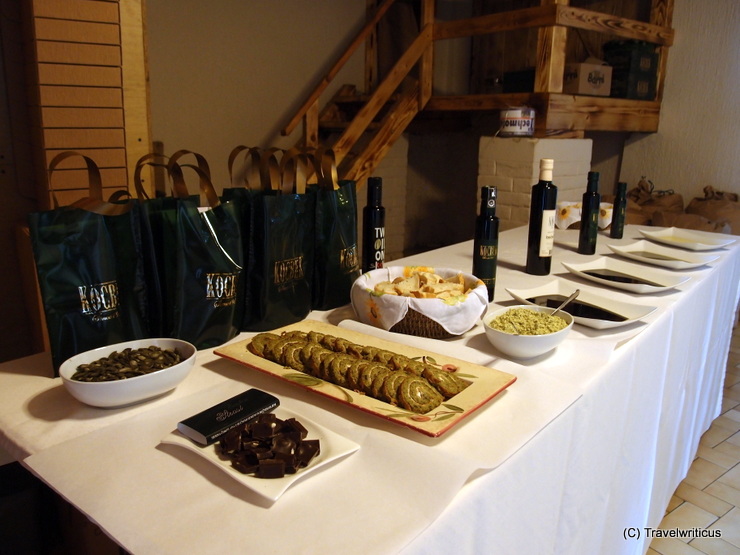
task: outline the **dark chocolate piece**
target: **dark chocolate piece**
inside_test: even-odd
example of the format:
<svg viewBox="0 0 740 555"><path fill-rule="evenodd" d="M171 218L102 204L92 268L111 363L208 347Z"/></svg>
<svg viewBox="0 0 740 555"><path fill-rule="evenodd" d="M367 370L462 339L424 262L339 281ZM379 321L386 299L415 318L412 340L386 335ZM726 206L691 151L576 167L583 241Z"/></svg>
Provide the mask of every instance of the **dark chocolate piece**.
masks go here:
<svg viewBox="0 0 740 555"><path fill-rule="evenodd" d="M218 447L222 456L231 461L232 466L240 472L260 478L272 479L282 477L286 474L295 474L298 470L307 466L320 452L320 443L318 439L306 440L308 432L302 424L292 417L284 421L271 414L263 414L222 436L219 440Z"/></svg>
<svg viewBox="0 0 740 555"><path fill-rule="evenodd" d="M294 418L289 418L284 421L283 430L284 433L292 433L294 432L298 434L300 441L306 438L308 434L308 430L299 422Z"/></svg>
<svg viewBox="0 0 740 555"><path fill-rule="evenodd" d="M261 478L273 479L276 478L281 478L285 476L285 465L284 461L277 459L264 459L266 460L261 460L256 473L256 477Z"/></svg>
<svg viewBox="0 0 740 555"><path fill-rule="evenodd" d="M320 452L320 445L319 440L305 440L298 446L296 454L299 461L303 466L307 466L313 458L317 456Z"/></svg>
<svg viewBox="0 0 740 555"><path fill-rule="evenodd" d="M278 420L274 414L262 414L252 423L251 430L252 437L261 439L274 437L279 427Z"/></svg>

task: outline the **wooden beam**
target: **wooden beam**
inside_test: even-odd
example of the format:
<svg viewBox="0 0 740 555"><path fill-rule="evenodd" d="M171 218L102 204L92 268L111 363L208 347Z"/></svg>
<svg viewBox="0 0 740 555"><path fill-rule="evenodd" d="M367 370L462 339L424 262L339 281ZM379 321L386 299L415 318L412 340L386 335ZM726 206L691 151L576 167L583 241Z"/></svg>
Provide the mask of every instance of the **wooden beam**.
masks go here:
<svg viewBox="0 0 740 555"><path fill-rule="evenodd" d="M558 6L556 12L556 20L555 24L613 35L626 39L641 40L661 45L669 46L673 44L675 34L671 28L650 23L646 23L616 16L568 6Z"/></svg>
<svg viewBox="0 0 740 555"><path fill-rule="evenodd" d="M121 40L122 63L121 68L123 87L123 102L126 138L125 140L128 175L128 183L131 187L137 161L143 156L152 152L150 100L146 40L146 23L145 0L120 0ZM153 167L147 166L141 174L143 185L150 195L154 195ZM135 194L132 188L129 193Z"/></svg>
<svg viewBox="0 0 740 555"><path fill-rule="evenodd" d="M365 39L364 90L369 91L373 90L377 84L378 74L378 47L377 26L374 26ZM378 0L366 0L366 19L369 19L376 13Z"/></svg>
<svg viewBox="0 0 740 555"><path fill-rule="evenodd" d="M419 109L421 110L431 97L433 89L434 57L434 42L430 41L421 58L419 73L419 87L420 91L419 98ZM422 0L420 28L424 28L428 26L433 29L435 18L435 0Z"/></svg>
<svg viewBox="0 0 740 555"><path fill-rule="evenodd" d="M554 4L445 22L440 21L435 24L434 40L457 38L535 27L559 26L589 30L617 36L626 39L635 39L668 46L672 44L674 39L674 31L669 27L568 6Z"/></svg>
<svg viewBox="0 0 740 555"><path fill-rule="evenodd" d="M568 28L560 26L553 25L538 28L538 34L537 55L535 73L534 92L563 92L563 79L565 63L565 56ZM554 7L558 7L558 2L564 0L543 0L543 4L549 4Z"/></svg>
<svg viewBox="0 0 740 555"><path fill-rule="evenodd" d="M319 126L319 110L318 99L307 111L304 117L304 146L307 148L319 148L319 138L318 134Z"/></svg>
<svg viewBox="0 0 740 555"><path fill-rule="evenodd" d="M669 27L672 25L672 20L674 4L674 0L653 0L651 6L650 22L655 25ZM661 101L663 97L668 55L669 50L668 46L663 45L658 48L659 61L659 65L657 69L656 92L656 100Z"/></svg>
<svg viewBox="0 0 740 555"><path fill-rule="evenodd" d="M542 115L535 113L535 125L539 128L554 130L617 131L642 132L656 132L658 128L660 103L656 101L641 101L604 97L595 97L561 94L549 94L546 99L548 108Z"/></svg>

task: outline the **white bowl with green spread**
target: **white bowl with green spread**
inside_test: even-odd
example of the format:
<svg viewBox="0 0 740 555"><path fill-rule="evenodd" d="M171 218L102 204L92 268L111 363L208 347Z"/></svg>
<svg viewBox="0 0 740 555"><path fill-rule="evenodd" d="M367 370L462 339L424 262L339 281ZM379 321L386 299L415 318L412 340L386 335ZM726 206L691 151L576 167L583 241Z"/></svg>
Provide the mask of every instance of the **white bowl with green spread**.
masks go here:
<svg viewBox="0 0 740 555"><path fill-rule="evenodd" d="M554 349L566 338L573 326L573 316L561 310L557 315L553 316L554 308L531 305L519 305L490 311L483 317L483 323L486 334L492 345L502 353L510 357L519 359L532 358L548 352Z"/></svg>

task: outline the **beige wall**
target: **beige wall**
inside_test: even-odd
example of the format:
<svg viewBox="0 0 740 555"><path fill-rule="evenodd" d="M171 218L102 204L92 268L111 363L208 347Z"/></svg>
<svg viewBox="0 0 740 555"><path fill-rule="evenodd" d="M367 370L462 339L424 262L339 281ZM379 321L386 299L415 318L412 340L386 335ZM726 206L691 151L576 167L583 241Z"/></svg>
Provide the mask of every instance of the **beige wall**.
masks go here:
<svg viewBox="0 0 740 555"><path fill-rule="evenodd" d="M229 182L227 158L234 146L291 147L299 138L298 131L290 137L280 137L280 131L364 23L365 0L208 0L147 0L147 29L153 140L163 142L166 155L182 148L202 153L209 161L217 189ZM361 51L337 77L335 84L363 83L363 60Z"/></svg>
<svg viewBox="0 0 740 555"><path fill-rule="evenodd" d="M736 164L740 157L740 102L737 97L740 80L740 4L737 0L713 0L709 2L698 2L694 0L676 0L673 22L676 40L669 53L665 90L658 134L635 134L626 141L620 174L623 180L633 185L644 175L651 179L658 189L672 189L683 195L686 204L695 196L703 196L702 188L711 184L715 189L740 193Z"/></svg>

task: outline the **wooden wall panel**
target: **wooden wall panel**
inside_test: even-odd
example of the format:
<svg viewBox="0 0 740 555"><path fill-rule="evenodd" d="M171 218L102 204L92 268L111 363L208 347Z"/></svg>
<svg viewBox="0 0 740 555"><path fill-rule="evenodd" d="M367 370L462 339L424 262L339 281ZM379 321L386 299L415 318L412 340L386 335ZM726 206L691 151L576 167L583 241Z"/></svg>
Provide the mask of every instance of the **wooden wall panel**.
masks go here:
<svg viewBox="0 0 740 555"><path fill-rule="evenodd" d="M44 17L74 20L113 23L119 23L119 9L117 1L92 0L32 0L32 4L33 12L36 17Z"/></svg>
<svg viewBox="0 0 740 555"><path fill-rule="evenodd" d="M40 107L50 106L86 107L95 108L108 107L121 108L123 104L122 94L120 88L91 87L75 86L46 86L42 85L39 89L40 101Z"/></svg>
<svg viewBox="0 0 740 555"><path fill-rule="evenodd" d="M122 77L120 69L116 67L111 67L65 64L41 63L37 65L38 73L38 82L42 85L66 85L107 87L120 88L122 84Z"/></svg>
<svg viewBox="0 0 740 555"><path fill-rule="evenodd" d="M52 186L60 205L69 204L75 200L69 201L67 199L79 194L78 191L82 190L87 191L86 187L88 178L87 169L81 170L58 170L53 173L51 183ZM100 170L102 182L111 186L105 186L103 190L114 190L125 185L126 173L125 168L113 168L109 169L103 168ZM68 201L62 202L62 198Z"/></svg>
<svg viewBox="0 0 740 555"><path fill-rule="evenodd" d="M38 41L36 45L38 62L45 62L65 64L79 64L95 66L112 66L117 67L121 65L121 59L120 46L116 46L93 44L80 44L55 41Z"/></svg>
<svg viewBox="0 0 740 555"><path fill-rule="evenodd" d="M144 41L143 0L25 0L27 4L28 92L33 144L37 153L35 161L40 208L49 208L52 204L47 173L48 163L57 153L67 150L79 151L92 158L100 166L105 190L127 187L134 163L142 154L150 150L148 95ZM75 169L67 169L55 172L53 188L65 191L55 199L63 205L87 194L86 173ZM81 163L69 161L64 168L78 168Z"/></svg>
<svg viewBox="0 0 740 555"><path fill-rule="evenodd" d="M99 168L118 168L126 166L126 150L122 148L119 149L113 148L107 149L77 149L76 151L88 157L94 158ZM61 169L85 169L86 165L81 158L75 157L63 161L58 167ZM47 149L45 153L47 166L55 156L64 150Z"/></svg>
<svg viewBox="0 0 740 555"><path fill-rule="evenodd" d="M75 107L42 107L41 112L42 120L48 127L59 128L123 128L124 124L124 117L122 108L97 108Z"/></svg>
<svg viewBox="0 0 740 555"><path fill-rule="evenodd" d="M40 40L104 44L116 46L120 46L120 26L116 23L102 23L53 19L37 18L36 23L36 39Z"/></svg>
<svg viewBox="0 0 740 555"><path fill-rule="evenodd" d="M109 148L113 147L122 148L125 144L124 129L98 129L86 128L82 129L60 128L47 128L45 131L45 147L51 149L61 149L76 150L86 148L92 149L99 148Z"/></svg>

